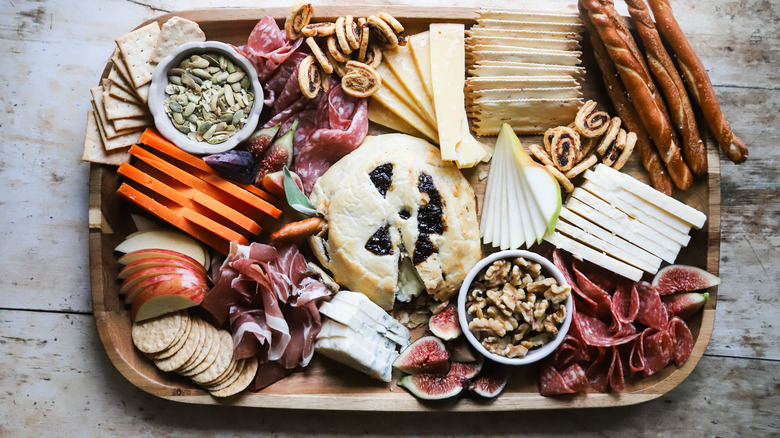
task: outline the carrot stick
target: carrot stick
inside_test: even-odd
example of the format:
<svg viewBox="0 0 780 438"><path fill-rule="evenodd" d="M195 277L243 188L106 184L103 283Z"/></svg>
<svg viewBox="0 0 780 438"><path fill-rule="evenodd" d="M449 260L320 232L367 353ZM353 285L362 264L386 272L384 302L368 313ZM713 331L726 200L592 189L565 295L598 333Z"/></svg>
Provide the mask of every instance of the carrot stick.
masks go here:
<svg viewBox="0 0 780 438"><path fill-rule="evenodd" d="M151 147L167 155L206 173L222 177L204 161L200 158L181 149L160 135L152 129L148 127L138 141ZM269 193L253 185L235 184L240 187L270 202L275 202L276 198Z"/></svg>
<svg viewBox="0 0 780 438"><path fill-rule="evenodd" d="M262 229L256 222L245 216L235 210L196 190L181 191L169 186L163 182L127 163L122 163L117 172L121 175L134 181L150 190L159 194L184 207L189 208L226 226L241 234L248 232L255 235L259 234Z"/></svg>

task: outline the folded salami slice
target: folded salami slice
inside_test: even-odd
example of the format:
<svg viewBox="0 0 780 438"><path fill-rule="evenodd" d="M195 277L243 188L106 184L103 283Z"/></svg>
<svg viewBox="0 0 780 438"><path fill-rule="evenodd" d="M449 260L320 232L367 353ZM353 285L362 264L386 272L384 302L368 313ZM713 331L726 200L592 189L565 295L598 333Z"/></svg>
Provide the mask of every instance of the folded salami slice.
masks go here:
<svg viewBox="0 0 780 438"><path fill-rule="evenodd" d="M665 331L669 318L668 314L661 300L658 292L650 283L644 282L638 282L635 286L638 295L639 303L639 310L636 317L636 321L660 331Z"/></svg>
<svg viewBox="0 0 780 438"><path fill-rule="evenodd" d="M557 249L555 249L552 256L554 265L560 270L563 275L565 280L572 288L575 293L575 308L579 311L584 312L590 315L595 315L598 307L597 303L581 291L574 280L573 275L569 267L569 263L565 260L563 254Z"/></svg>
<svg viewBox="0 0 780 438"><path fill-rule="evenodd" d="M673 346L672 358L678 367L684 365L690 356L694 343L692 334L686 323L678 317L674 317L668 322L667 330L671 336L674 347Z"/></svg>
<svg viewBox="0 0 780 438"><path fill-rule="evenodd" d="M571 394L587 390L590 385L583 369L578 364L573 364L559 373L552 365L548 365L542 368L540 376L540 394L544 396Z"/></svg>
<svg viewBox="0 0 780 438"><path fill-rule="evenodd" d="M572 265L573 270L575 274L578 286L582 292L598 305L597 314L600 317L606 317L611 314L611 298L608 292L604 290L592 281L581 271L582 263L575 260Z"/></svg>
<svg viewBox="0 0 780 438"><path fill-rule="evenodd" d="M638 337L639 333L632 334L627 336L616 336L611 333L609 328L605 323L598 319L582 313L577 313L573 315L573 321L582 337L583 341L588 345L599 347L608 347L625 344Z"/></svg>

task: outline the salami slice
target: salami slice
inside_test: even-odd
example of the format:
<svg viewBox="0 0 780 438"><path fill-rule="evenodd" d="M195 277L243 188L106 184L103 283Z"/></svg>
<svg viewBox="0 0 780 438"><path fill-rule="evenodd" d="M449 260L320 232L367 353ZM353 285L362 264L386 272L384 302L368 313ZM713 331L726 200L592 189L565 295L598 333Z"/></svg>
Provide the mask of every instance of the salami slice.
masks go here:
<svg viewBox="0 0 780 438"><path fill-rule="evenodd" d="M577 313L573 316L573 320L584 342L588 345L599 347L607 347L621 345L631 341L640 335L637 333L625 336L614 336L610 331L609 327L603 322L596 318L581 313Z"/></svg>
<svg viewBox="0 0 780 438"><path fill-rule="evenodd" d="M606 347L600 347L598 350L598 354L594 361L590 363L585 372L591 387L600 392L607 392L609 386L608 375L611 362L611 349Z"/></svg>
<svg viewBox="0 0 780 438"><path fill-rule="evenodd" d="M636 318L637 321L645 325L653 328L659 331L665 331L669 318L668 314L661 300L658 292L650 283L644 282L639 282L634 285L638 294L639 304L639 309Z"/></svg>
<svg viewBox="0 0 780 438"><path fill-rule="evenodd" d="M644 370L646 365L645 363L644 350L644 341L645 331L638 338L633 341L631 351L630 349L628 364L630 372L634 374Z"/></svg>
<svg viewBox="0 0 780 438"><path fill-rule="evenodd" d="M578 362L590 360L587 348L583 342L571 335L567 334L563 341L553 354L552 361L557 369L562 369Z"/></svg>
<svg viewBox="0 0 780 438"><path fill-rule="evenodd" d="M644 336L644 341L645 367L644 371L647 376L652 375L659 371L668 365L672 358L672 353L674 346L671 336L666 330L658 331L652 328L648 328L647 331L652 331L651 334Z"/></svg>
<svg viewBox="0 0 780 438"><path fill-rule="evenodd" d="M547 396L570 394L586 391L589 387L589 383L585 373L580 366L576 364L572 364L561 372L557 371L552 365L547 365L542 368L540 376L540 395Z"/></svg>
<svg viewBox="0 0 780 438"><path fill-rule="evenodd" d="M554 249L552 255L553 263L561 272L565 280L571 287L575 294L575 304L579 311L582 311L590 315L595 315L598 307L597 303L579 289L572 273L569 267L569 263L564 258L563 254L558 249Z"/></svg>
<svg viewBox="0 0 780 438"><path fill-rule="evenodd" d="M612 353L611 361L608 373L608 381L611 388L618 392L622 392L625 390L624 369L623 363L622 363L619 351L617 347L611 347Z"/></svg>
<svg viewBox="0 0 780 438"><path fill-rule="evenodd" d="M667 330L671 337L673 345L672 357L675 363L678 367L683 365L689 358L694 344L692 334L686 323L678 317L674 317L668 322Z"/></svg>
<svg viewBox="0 0 780 438"><path fill-rule="evenodd" d="M572 267L578 285L583 294L587 296L597 304L596 315L602 318L606 317L611 314L611 298L608 292L599 287L596 283L592 282L579 268L581 267L581 263L576 260L572 263Z"/></svg>
<svg viewBox="0 0 780 438"><path fill-rule="evenodd" d="M291 42L287 38L285 32L281 30L271 16L264 16L257 24L250 34L246 45L236 48L241 52L255 65L260 82L264 83L287 58L298 49L302 42L301 38Z"/></svg>
<svg viewBox="0 0 780 438"><path fill-rule="evenodd" d="M636 288L632 287L632 283L621 282L617 287L612 297L611 306L611 310L613 318L623 323L632 323L635 319L639 311L639 297Z"/></svg>

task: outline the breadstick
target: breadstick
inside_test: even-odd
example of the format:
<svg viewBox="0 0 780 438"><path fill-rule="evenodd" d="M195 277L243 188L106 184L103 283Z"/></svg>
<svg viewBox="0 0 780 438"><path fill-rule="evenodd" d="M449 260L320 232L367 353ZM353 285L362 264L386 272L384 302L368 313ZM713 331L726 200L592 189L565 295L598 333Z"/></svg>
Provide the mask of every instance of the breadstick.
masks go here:
<svg viewBox="0 0 780 438"><path fill-rule="evenodd" d="M607 93L617 113L627 130L636 133L637 137L636 147L641 158L643 167L648 171L653 188L670 196L673 191L673 185L662 161L631 103L628 99L625 89L619 79L617 71L595 29L590 22L585 11L580 7L582 17L593 47L595 57L601 71Z"/></svg>
<svg viewBox="0 0 780 438"><path fill-rule="evenodd" d="M580 0L580 4L587 10L589 19L598 32L606 48L607 52L617 68L622 81L640 118L655 144L661 157L666 164L672 180L679 189L684 190L689 189L693 182L693 175L684 161L674 138L674 132L670 122L664 113L664 108L658 104L648 82L643 77L643 60L634 56L625 40L625 36L619 34L617 30L618 26L610 16L614 9L610 0Z"/></svg>
<svg viewBox="0 0 780 438"><path fill-rule="evenodd" d="M747 146L734 134L722 113L712 85L703 65L686 38L673 15L671 8L667 0L649 0L650 7L657 22L658 28L673 48L690 91L702 109L706 121L710 129L716 137L722 152L728 158L735 163L740 163L746 161L748 154Z"/></svg>
<svg viewBox="0 0 780 438"><path fill-rule="evenodd" d="M683 83L672 60L664 48L663 43L644 0L625 0L630 14L635 24L639 35L644 45L649 68L655 78L665 97L669 110L670 118L682 139L682 146L683 158L695 176L706 174L708 170L706 148L700 138L694 114Z"/></svg>

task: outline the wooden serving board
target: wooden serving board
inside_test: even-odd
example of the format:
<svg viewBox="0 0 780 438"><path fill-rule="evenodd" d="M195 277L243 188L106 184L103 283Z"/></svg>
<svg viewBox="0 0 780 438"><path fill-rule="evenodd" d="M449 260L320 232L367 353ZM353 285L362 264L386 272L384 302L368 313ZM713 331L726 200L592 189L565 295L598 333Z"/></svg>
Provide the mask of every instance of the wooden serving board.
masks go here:
<svg viewBox="0 0 780 438"><path fill-rule="evenodd" d="M496 400L486 402L467 397L443 404L422 403L393 382L387 384L317 355L308 367L258 392L246 392L225 400L214 398L177 374L160 372L145 356L135 349L131 341L129 313L118 294L119 284L116 278L119 268L113 248L135 229L130 216L131 207L118 199L115 193L121 181L113 167L92 164L90 175L89 218L90 270L94 316L101 341L112 363L135 386L158 397L189 403L299 409L387 411L456 410L462 411L555 409L629 405L654 399L676 387L693 371L704 353L713 329L718 288L712 288L704 310L688 321L695 340L692 356L679 370L672 364L654 376L638 379L628 378L626 392L609 394L593 393L561 397L543 397L539 395L537 366L517 367L506 389ZM701 267L717 275L720 245L720 169L718 151L713 141L708 139L709 175L698 180L689 191L674 196L707 214L708 220L704 228L693 232L691 242L679 255L677 262ZM360 17L384 11L391 13L405 25L409 34L425 30L430 22L458 22L473 25L474 10L463 8L439 8L384 6L345 5L337 7L315 7L317 20L333 19L348 12ZM222 9L185 11L174 14L199 23L209 39L243 45L256 22L268 14L283 20L288 9ZM609 106L586 37L583 41L583 63L588 71L583 88L585 96ZM464 173L474 187L480 205L484 192L488 165L483 164ZM646 182L647 178L635 153L624 171ZM539 137L522 137L523 143L539 142ZM162 24L173 14L166 14L155 19ZM496 138L480 139L492 145Z"/></svg>

